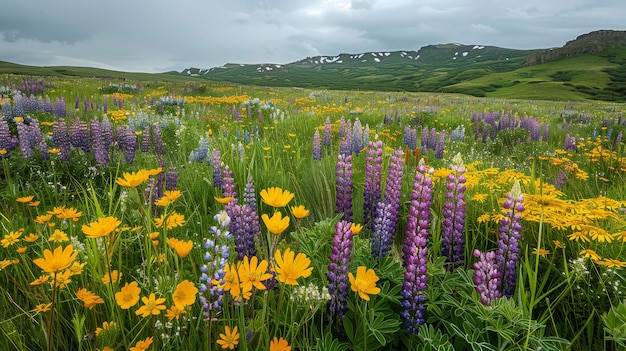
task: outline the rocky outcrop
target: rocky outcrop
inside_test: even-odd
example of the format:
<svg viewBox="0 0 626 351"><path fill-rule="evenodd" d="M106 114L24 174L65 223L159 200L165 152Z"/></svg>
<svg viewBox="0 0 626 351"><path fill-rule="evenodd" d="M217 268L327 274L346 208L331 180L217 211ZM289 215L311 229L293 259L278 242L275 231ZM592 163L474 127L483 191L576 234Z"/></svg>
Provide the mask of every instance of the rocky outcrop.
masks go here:
<svg viewBox="0 0 626 351"><path fill-rule="evenodd" d="M550 49L534 53L527 56L525 64L527 66L544 63L562 57L568 57L599 52L609 48L614 48L620 46L626 46L626 31L606 30L599 30L578 36L575 40L567 42L563 47Z"/></svg>

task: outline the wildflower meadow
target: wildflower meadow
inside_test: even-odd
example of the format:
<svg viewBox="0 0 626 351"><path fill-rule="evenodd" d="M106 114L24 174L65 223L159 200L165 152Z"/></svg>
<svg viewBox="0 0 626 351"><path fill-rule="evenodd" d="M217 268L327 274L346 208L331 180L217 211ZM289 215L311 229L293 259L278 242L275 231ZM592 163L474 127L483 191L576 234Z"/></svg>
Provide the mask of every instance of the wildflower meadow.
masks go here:
<svg viewBox="0 0 626 351"><path fill-rule="evenodd" d="M0 350L404 350L626 350L626 166L624 105L589 101L529 101L418 93L315 90L202 83L135 82L106 79L3 76L0 80L0 341Z"/></svg>

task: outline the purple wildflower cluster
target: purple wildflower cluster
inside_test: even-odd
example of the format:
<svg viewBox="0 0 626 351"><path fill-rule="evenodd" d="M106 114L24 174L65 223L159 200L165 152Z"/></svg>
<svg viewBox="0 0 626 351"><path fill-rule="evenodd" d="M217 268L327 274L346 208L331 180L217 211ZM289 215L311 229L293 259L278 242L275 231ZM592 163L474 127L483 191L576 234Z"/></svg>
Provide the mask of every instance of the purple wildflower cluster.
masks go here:
<svg viewBox="0 0 626 351"><path fill-rule="evenodd" d="M538 120L533 117L527 116L521 118L513 115L509 112L502 114L499 112L472 112L471 122L475 124L475 140L481 140L485 143L487 139L495 140L498 132L507 129L521 129L530 131L530 136L527 142L534 141L547 141L549 134L549 127L545 125L542 129L542 125Z"/></svg>
<svg viewBox="0 0 626 351"><path fill-rule="evenodd" d="M213 176L213 186L217 188L221 188L223 181L222 170L221 155L221 151L218 149L214 149L212 153L211 161L211 165L213 170L212 174Z"/></svg>
<svg viewBox="0 0 626 351"><path fill-rule="evenodd" d="M428 279L427 272L428 238L431 219L430 210L433 200L432 195L433 187L432 178L426 175L433 173L432 168L427 168L423 158L417 166L417 171L414 177L413 190L411 194L411 202L407 219L407 225L402 254L403 264L405 271L401 294L403 298L402 303L404 310L401 314L404 321L404 329L417 335L419 326L425 323L424 313L425 309L425 297L423 293L427 288Z"/></svg>
<svg viewBox="0 0 626 351"><path fill-rule="evenodd" d="M351 230L351 223L346 221L341 221L335 224L335 233L333 239L333 245L330 257L330 263L328 266L328 291L331 297L327 304L327 309L331 320L335 319L340 325L348 308L347 300L348 288L348 268L353 244L352 240L353 234Z"/></svg>
<svg viewBox="0 0 626 351"><path fill-rule="evenodd" d="M415 150L417 147L417 130L409 127L410 126L405 126L404 129L403 133L403 137L404 145L407 147L411 150Z"/></svg>
<svg viewBox="0 0 626 351"><path fill-rule="evenodd" d="M484 254L477 250L474 251L474 256L480 259L473 265L474 271L473 279L475 284L475 289L480 295L481 302L488 306L494 298L503 297L511 298L515 292L516 284L516 273L519 249L519 240L521 240L521 218L520 213L524 211L523 200L523 196L520 186L519 181L515 181L512 190L508 194L503 206L505 210L505 214L501 221L501 225L499 231L499 238L497 242L497 249Z"/></svg>
<svg viewBox="0 0 626 351"><path fill-rule="evenodd" d="M321 139L320 137L319 130L316 129L314 133L313 140L312 148L313 158L315 160L321 160L322 156L321 147Z"/></svg>
<svg viewBox="0 0 626 351"><path fill-rule="evenodd" d="M231 219L224 210L214 217L220 227L214 226L210 228L210 237L206 239L203 246L205 250L204 259L205 263L200 268L201 275L200 277L199 300L203 310L203 320L216 321L221 312L223 292L224 293L223 289L212 283L213 280L220 281L225 277L225 267L230 255L230 243L232 240L232 236L226 228L229 226Z"/></svg>
<svg viewBox="0 0 626 351"><path fill-rule="evenodd" d="M237 261L241 261L245 256L252 257L257 255L256 244L257 238L260 238L261 233L258 214L250 205L246 204L238 205L239 204L229 205L227 207L227 212L231 220L228 228L234 239L235 248L237 255L235 259Z"/></svg>
<svg viewBox="0 0 626 351"><path fill-rule="evenodd" d="M346 155L340 154L338 156L338 161L336 164L336 212L343 214L342 219L351 222L353 214L352 205L353 182L352 179L352 155L350 154Z"/></svg>
<svg viewBox="0 0 626 351"><path fill-rule="evenodd" d="M465 237L464 239L466 205L464 193L466 189L465 184L466 180L464 176L466 169L459 153L454 158L451 168L453 172L448 175L446 179L446 185L445 202L443 206L442 237L442 253L446 258L446 262L450 264L452 269L459 267L463 264L464 258L464 251Z"/></svg>
<svg viewBox="0 0 626 351"><path fill-rule="evenodd" d="M402 149L396 149L393 153L391 157L385 188L384 199L378 202L374 219L372 241L371 240L372 250L372 254L379 259L385 258L390 249L391 244L396 233L401 196L401 189L403 177L404 163L404 153Z"/></svg>
<svg viewBox="0 0 626 351"><path fill-rule="evenodd" d="M376 205L381 199L381 174L383 159L382 160L383 148L383 142L379 140L375 142L369 142L366 154L365 176L364 193L363 213L365 225L371 225L371 222Z"/></svg>
<svg viewBox="0 0 626 351"><path fill-rule="evenodd" d="M330 148L331 144L332 135L331 122L330 117L327 117L325 121L323 133L323 145Z"/></svg>

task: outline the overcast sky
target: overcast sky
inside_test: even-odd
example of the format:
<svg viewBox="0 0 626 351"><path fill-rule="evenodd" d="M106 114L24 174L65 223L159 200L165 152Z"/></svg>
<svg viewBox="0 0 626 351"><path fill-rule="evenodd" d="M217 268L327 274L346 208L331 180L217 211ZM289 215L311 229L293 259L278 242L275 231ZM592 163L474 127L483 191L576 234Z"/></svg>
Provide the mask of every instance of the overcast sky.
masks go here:
<svg viewBox="0 0 626 351"><path fill-rule="evenodd" d="M294 0L110 0L104 1L82 0L3 0L0 15L0 60L29 65L44 66L67 65L97 67L125 71L155 73L192 67L207 68L220 66L226 63L290 63L309 56L376 51L416 50L425 45L455 42L470 45L490 45L516 49L534 49L558 47L582 34L601 29L625 30L626 1L620 0Z"/></svg>

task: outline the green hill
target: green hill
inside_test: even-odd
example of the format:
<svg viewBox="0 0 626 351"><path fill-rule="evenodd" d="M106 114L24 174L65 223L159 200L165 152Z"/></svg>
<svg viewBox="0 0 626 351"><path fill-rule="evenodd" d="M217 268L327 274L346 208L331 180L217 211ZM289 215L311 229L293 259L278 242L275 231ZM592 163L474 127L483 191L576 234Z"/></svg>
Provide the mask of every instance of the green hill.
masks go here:
<svg viewBox="0 0 626 351"><path fill-rule="evenodd" d="M317 56L286 64L231 64L207 69L189 68L179 72L170 72L154 74L122 72L93 68L61 66L49 67L26 66L0 61L0 73L40 76L121 78L138 81L207 81L251 85L335 89L340 90L364 90L459 93L479 96L526 99L565 100L600 100L626 102L626 31L601 30L582 35L559 48L530 50L518 50L491 46L465 45L455 43L425 46L416 51L371 52L355 54L342 53L335 56Z"/></svg>

